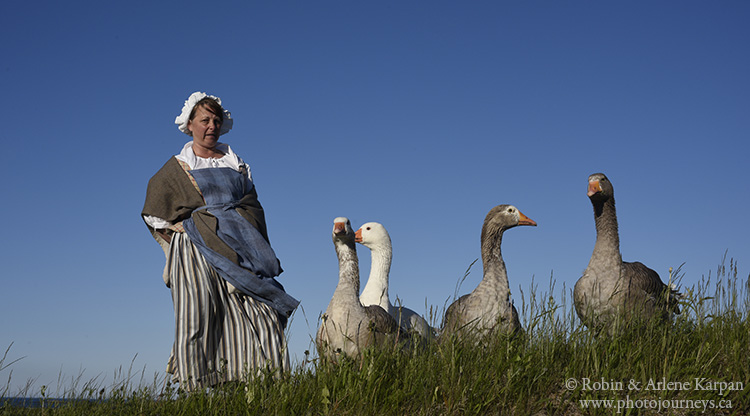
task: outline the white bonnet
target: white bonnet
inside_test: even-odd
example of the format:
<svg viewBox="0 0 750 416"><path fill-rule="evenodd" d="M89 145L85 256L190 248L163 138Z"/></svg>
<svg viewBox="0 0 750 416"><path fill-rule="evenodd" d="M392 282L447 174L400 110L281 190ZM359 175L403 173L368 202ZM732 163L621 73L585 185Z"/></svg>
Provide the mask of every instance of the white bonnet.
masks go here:
<svg viewBox="0 0 750 416"><path fill-rule="evenodd" d="M185 102L180 115L176 117L175 122L178 126L179 130L186 134L191 135L191 133L188 129L188 121L193 108L199 101L206 97L212 98L221 106L221 100L219 97L208 95L202 92L194 92ZM233 121L231 117L231 113L224 109L223 120L219 134L222 135L230 131L233 125Z"/></svg>

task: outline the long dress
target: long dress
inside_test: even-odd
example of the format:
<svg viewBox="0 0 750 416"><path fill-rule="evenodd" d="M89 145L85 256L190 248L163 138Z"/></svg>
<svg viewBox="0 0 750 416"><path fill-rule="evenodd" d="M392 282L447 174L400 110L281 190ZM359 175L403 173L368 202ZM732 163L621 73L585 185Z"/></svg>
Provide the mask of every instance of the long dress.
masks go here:
<svg viewBox="0 0 750 416"><path fill-rule="evenodd" d="M143 217L162 218L172 236L168 244L147 219L146 223L165 251L167 260L163 276L172 293L175 321L175 339L167 369L181 388L191 391L234 380L244 380L266 369L288 371L290 365L284 330L287 319L298 302L286 294L273 275L282 272L272 251L251 259L256 253L247 254L221 239L228 240L219 230L225 231L232 219L223 219L222 209L234 216L240 228L238 237L252 235L259 247L270 249L262 210L251 182L242 178L240 173L227 168L208 171L201 169L191 170L188 165L173 157L149 182ZM218 174L218 184L214 178L214 173Z"/></svg>

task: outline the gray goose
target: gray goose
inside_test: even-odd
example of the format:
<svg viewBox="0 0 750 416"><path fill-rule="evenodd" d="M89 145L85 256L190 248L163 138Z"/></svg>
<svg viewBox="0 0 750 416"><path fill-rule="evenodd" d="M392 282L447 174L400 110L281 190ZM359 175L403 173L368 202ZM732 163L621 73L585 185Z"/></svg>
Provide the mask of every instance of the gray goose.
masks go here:
<svg viewBox="0 0 750 416"><path fill-rule="evenodd" d="M319 327L316 338L319 355L334 358L342 353L351 356L358 356L362 350L371 346L397 342L400 335L399 327L395 319L379 306L363 306L358 299L360 283L358 259L355 245L354 232L348 219L344 217L339 217L334 220L332 236L339 263L339 281Z"/></svg>
<svg viewBox="0 0 750 416"><path fill-rule="evenodd" d="M588 183L588 195L593 206L596 230L596 240L593 252L587 267L574 288L574 303L578 316L586 326L597 331L607 329L610 333L616 329L617 318L659 319L666 320L671 318L672 313L680 313L678 299L681 295L662 282L657 272L638 262L623 262L620 250L618 225L615 207L614 191L611 181L602 173L596 173L589 176Z"/></svg>
<svg viewBox="0 0 750 416"><path fill-rule="evenodd" d="M501 253L502 238L504 231L519 225L537 226L537 224L511 205L498 205L490 210L484 221L481 236L481 253L483 265L483 279L472 292L461 297L447 308L444 318L441 339L457 333L482 335L492 331L510 334L519 331L521 327L516 310L510 298L510 291L506 268Z"/></svg>
<svg viewBox="0 0 750 416"><path fill-rule="evenodd" d="M368 222L361 226L355 233L355 241L367 247L371 253L371 265L369 278L359 298L363 305L377 305L381 307L394 317L401 327L408 331L413 332L426 339L435 338L434 330L423 317L413 310L404 306L394 306L389 300L389 276L392 259L392 244L388 232L382 224L375 222Z"/></svg>

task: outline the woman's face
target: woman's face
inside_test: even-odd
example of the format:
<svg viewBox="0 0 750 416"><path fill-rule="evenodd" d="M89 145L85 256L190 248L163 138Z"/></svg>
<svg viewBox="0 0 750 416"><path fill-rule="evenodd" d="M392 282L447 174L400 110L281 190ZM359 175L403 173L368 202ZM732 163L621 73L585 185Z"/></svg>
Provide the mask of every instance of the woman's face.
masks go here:
<svg viewBox="0 0 750 416"><path fill-rule="evenodd" d="M205 149L212 149L217 145L221 126L221 118L207 110L204 106L200 106L196 110L194 118L188 121L188 129L192 135L194 144Z"/></svg>

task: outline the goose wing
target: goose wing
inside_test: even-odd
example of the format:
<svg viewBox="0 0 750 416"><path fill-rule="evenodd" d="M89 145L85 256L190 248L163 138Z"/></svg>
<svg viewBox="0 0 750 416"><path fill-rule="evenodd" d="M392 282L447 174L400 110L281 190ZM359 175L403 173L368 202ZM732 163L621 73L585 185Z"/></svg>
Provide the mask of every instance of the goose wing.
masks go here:
<svg viewBox="0 0 750 416"><path fill-rule="evenodd" d="M454 332L463 326L463 317L466 305L469 299L469 294L465 294L451 304L446 310L443 320L443 332Z"/></svg>
<svg viewBox="0 0 750 416"><path fill-rule="evenodd" d="M622 262L622 272L626 282L628 282L631 289L631 293L643 293L647 300L652 299L655 304L666 308L674 313L679 314L680 312L677 300L677 293L664 283L657 272L649 268L640 262Z"/></svg>
<svg viewBox="0 0 750 416"><path fill-rule="evenodd" d="M387 334L395 333L399 331L399 327L395 319L381 307L376 305L364 306L366 315L370 322L371 327L375 332Z"/></svg>

